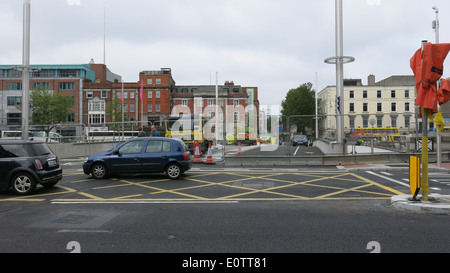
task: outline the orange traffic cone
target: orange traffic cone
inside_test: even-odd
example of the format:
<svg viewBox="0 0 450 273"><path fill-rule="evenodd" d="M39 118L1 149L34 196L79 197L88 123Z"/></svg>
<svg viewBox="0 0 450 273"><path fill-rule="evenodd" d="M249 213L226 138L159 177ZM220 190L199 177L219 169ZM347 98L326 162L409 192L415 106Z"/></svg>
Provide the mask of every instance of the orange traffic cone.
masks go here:
<svg viewBox="0 0 450 273"><path fill-rule="evenodd" d="M239 141L238 151L237 156L242 156L241 148L240 144L241 144Z"/></svg>
<svg viewBox="0 0 450 273"><path fill-rule="evenodd" d="M212 158L211 144L209 144L209 146L207 154L207 158L205 162L203 163L210 164L215 164L215 163Z"/></svg>
<svg viewBox="0 0 450 273"><path fill-rule="evenodd" d="M199 146L197 146L199 145L195 146L194 151L195 149L194 158L193 162L196 163L202 163L202 161L200 157L200 155Z"/></svg>

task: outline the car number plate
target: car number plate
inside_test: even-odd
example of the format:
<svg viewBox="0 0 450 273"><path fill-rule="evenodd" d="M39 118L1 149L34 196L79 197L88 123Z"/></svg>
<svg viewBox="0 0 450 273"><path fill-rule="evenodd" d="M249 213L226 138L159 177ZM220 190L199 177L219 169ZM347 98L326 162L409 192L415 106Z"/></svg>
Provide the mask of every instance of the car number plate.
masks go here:
<svg viewBox="0 0 450 273"><path fill-rule="evenodd" d="M48 160L48 163L49 167L53 167L57 166L57 164L56 159L50 159L52 160Z"/></svg>

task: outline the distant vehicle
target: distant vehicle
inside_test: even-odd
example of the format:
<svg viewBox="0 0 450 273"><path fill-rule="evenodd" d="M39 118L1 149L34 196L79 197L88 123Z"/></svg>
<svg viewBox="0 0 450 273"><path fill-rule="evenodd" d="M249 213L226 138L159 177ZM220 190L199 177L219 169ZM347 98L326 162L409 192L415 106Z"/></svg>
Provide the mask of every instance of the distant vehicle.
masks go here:
<svg viewBox="0 0 450 273"><path fill-rule="evenodd" d="M25 195L32 193L36 189L37 183L47 187L54 186L58 181L62 179L62 171L57 157L44 142L13 140L0 140L0 189L12 189L16 194Z"/></svg>
<svg viewBox="0 0 450 273"><path fill-rule="evenodd" d="M206 152L211 142L206 136L205 138L204 130L205 126L210 119L203 117L200 115L182 115L180 116L169 116L165 122L163 122L165 133L165 137L181 139L187 146L189 150L194 152L194 142L196 141L199 145L202 152Z"/></svg>
<svg viewBox="0 0 450 273"><path fill-rule="evenodd" d="M29 131L29 139L31 140L47 142L61 142L62 138L60 134L52 132L49 133L48 138L44 131ZM22 131L15 131L3 130L5 131L1 131L1 139L4 140L10 139L17 140L21 140L22 135Z"/></svg>
<svg viewBox="0 0 450 273"><path fill-rule="evenodd" d="M308 145L308 140L306 136L307 135L295 135L293 139L292 138L292 142L293 146L301 145L306 146Z"/></svg>
<svg viewBox="0 0 450 273"><path fill-rule="evenodd" d="M119 131L121 130L114 131L110 130L104 131L98 130L100 131L95 131L93 130L88 133L87 139L91 142L103 142L112 141L110 142L118 141L122 141L137 137L139 133L138 131Z"/></svg>
<svg viewBox="0 0 450 273"><path fill-rule="evenodd" d="M83 165L84 174L90 175L97 179L101 179L120 174L143 173L165 173L169 178L174 179L178 178L181 174L189 170L192 166L192 162L191 155L183 141L174 138L156 137L144 137L132 139L107 152L91 155Z"/></svg>

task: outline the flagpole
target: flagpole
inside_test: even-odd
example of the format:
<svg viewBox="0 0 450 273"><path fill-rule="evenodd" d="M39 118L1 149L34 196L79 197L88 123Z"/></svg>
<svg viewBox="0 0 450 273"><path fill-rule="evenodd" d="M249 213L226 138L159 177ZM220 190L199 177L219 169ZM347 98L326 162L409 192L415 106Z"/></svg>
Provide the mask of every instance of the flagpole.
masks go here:
<svg viewBox="0 0 450 273"><path fill-rule="evenodd" d="M124 88L124 82L122 81L121 101L122 103L121 109L122 113L122 141L124 141L125 140L124 135L124 100L123 96Z"/></svg>
<svg viewBox="0 0 450 273"><path fill-rule="evenodd" d="M144 123L143 107L143 81L141 81L140 97L141 105L141 126L143 129Z"/></svg>

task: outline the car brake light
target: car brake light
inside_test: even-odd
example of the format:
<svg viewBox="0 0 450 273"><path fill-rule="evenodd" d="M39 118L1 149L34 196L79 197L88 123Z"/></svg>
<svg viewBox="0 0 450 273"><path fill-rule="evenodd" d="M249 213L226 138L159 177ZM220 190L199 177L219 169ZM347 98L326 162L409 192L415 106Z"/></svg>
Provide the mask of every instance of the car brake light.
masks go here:
<svg viewBox="0 0 450 273"><path fill-rule="evenodd" d="M183 159L184 161L188 161L189 160L189 156L185 153L187 152L183 152Z"/></svg>
<svg viewBox="0 0 450 273"><path fill-rule="evenodd" d="M36 159L35 161L37 169L38 170L42 170L42 165L40 161L41 160Z"/></svg>

